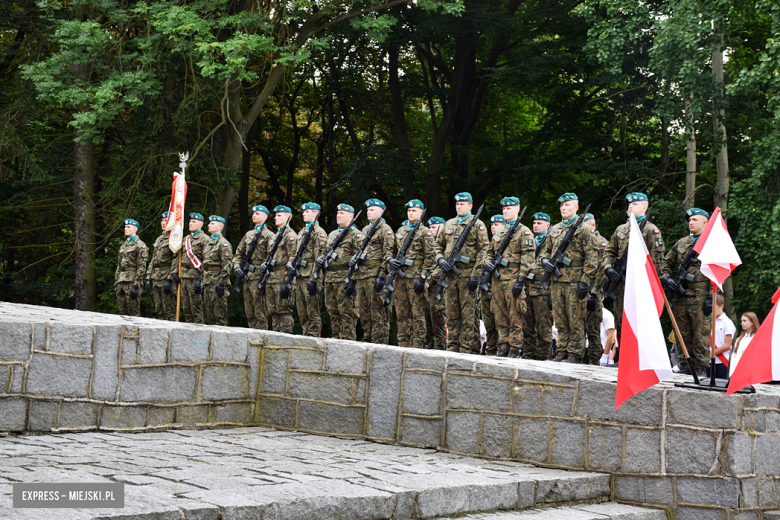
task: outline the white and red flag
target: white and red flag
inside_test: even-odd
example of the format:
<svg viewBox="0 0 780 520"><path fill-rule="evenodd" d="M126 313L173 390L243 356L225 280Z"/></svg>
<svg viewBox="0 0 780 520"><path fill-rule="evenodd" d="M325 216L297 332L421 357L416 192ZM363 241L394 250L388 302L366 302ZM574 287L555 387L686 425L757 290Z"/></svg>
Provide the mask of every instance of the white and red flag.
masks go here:
<svg viewBox="0 0 780 520"><path fill-rule="evenodd" d="M778 300L780 300L780 288L772 298L774 306L740 357L739 362L734 369L729 382L727 396L749 385L767 382L780 379L780 319L778 315Z"/></svg>
<svg viewBox="0 0 780 520"><path fill-rule="evenodd" d="M628 244L625 287L621 335L620 340L621 347L615 404L616 409L629 398L667 378L673 373L660 320L664 305L663 289L633 213L630 217L630 232Z"/></svg>
<svg viewBox="0 0 780 520"><path fill-rule="evenodd" d="M698 254L698 258L701 263L701 272L722 290L722 284L730 275L733 270L742 263L739 255L728 232L719 207L717 206L693 248Z"/></svg>
<svg viewBox="0 0 780 520"><path fill-rule="evenodd" d="M180 161L181 172L174 172L173 179L171 200L169 208L168 218L165 230L170 232L169 239L169 246L172 252L177 253L180 249L182 245L183 235L184 213L187 188L185 177L186 162L189 156L188 152L184 154L179 154L181 162Z"/></svg>

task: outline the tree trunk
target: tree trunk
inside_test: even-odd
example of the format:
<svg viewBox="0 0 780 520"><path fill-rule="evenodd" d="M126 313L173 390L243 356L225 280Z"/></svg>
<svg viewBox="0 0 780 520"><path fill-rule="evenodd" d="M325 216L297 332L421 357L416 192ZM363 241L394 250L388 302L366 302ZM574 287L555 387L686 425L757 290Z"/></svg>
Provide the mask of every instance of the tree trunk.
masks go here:
<svg viewBox="0 0 780 520"><path fill-rule="evenodd" d="M239 210L240 228L242 234L252 228L252 224L251 215L249 209L249 188L251 168L251 157L254 134L254 126L253 124L247 135L247 139L246 143L247 149L243 151L242 158L241 182L238 195Z"/></svg>
<svg viewBox="0 0 780 520"><path fill-rule="evenodd" d="M697 166L696 149L697 148L695 131L693 126L694 122L691 112L691 105L687 102L686 107L689 113L688 118L688 123L689 127L686 133L688 138L686 145L686 186L684 206L687 210L695 205L696 177ZM693 94L691 93L690 98L693 99Z"/></svg>
<svg viewBox="0 0 780 520"><path fill-rule="evenodd" d="M400 84L398 73L398 68L399 50L396 44L390 46L389 55L389 76L388 80L390 92L391 102L394 118L394 125L400 153L404 162L403 166L404 186L404 194L407 199L412 199L417 196L414 184L414 173L411 150L404 110L404 105L401 93Z"/></svg>
<svg viewBox="0 0 780 520"><path fill-rule="evenodd" d="M94 174L94 143L89 139L82 142L74 142L74 217L76 241L75 248L75 308L79 310L94 310L97 297L96 275L94 266L96 242L95 231ZM76 138L80 137L82 133L78 129L73 133Z"/></svg>

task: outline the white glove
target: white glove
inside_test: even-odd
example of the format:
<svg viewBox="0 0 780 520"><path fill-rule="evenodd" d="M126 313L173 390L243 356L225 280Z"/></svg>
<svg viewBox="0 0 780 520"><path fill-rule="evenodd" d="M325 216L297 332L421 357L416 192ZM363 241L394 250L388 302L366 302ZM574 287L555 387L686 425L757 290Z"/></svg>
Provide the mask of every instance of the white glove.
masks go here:
<svg viewBox="0 0 780 520"><path fill-rule="evenodd" d="M606 354L602 354L601 358L599 363L601 367L607 366L608 360L608 355Z"/></svg>
<svg viewBox="0 0 780 520"><path fill-rule="evenodd" d="M608 365L614 365L615 363L614 359L609 359L609 361Z"/></svg>

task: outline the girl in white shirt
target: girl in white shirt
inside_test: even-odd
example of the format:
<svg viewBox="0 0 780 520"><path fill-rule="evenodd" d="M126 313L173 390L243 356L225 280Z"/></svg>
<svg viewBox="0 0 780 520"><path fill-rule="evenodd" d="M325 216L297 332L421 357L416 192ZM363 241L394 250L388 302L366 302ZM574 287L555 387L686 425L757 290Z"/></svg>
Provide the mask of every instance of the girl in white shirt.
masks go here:
<svg viewBox="0 0 780 520"><path fill-rule="evenodd" d="M729 378L733 374L734 370L746 348L747 348L758 329L760 325L759 319L755 313L751 312L744 312L741 317L741 322L742 332L733 345L730 356L729 371Z"/></svg>

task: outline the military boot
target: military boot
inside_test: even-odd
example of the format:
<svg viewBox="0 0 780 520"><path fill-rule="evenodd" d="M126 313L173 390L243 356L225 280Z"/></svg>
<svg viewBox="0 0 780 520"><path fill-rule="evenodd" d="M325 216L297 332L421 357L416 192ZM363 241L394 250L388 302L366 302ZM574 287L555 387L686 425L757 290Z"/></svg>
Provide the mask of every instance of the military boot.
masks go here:
<svg viewBox="0 0 780 520"><path fill-rule="evenodd" d="M520 358L522 357L520 353L519 349L510 349L507 357L510 358Z"/></svg>
<svg viewBox="0 0 780 520"><path fill-rule="evenodd" d="M509 351L510 350L506 349L501 348L500 350L499 348L496 354L497 357L508 357Z"/></svg>

